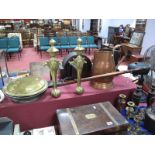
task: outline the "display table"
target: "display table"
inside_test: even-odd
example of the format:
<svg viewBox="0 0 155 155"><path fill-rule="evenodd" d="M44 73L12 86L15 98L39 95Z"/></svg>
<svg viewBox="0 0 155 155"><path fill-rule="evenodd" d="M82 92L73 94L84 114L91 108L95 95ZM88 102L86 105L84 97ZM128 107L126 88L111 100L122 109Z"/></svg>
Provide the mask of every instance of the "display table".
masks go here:
<svg viewBox="0 0 155 155"><path fill-rule="evenodd" d="M113 79L113 85L114 85L112 89L101 90L97 90L93 88L89 85L89 82L83 82L82 85L85 89L85 93L82 95L77 95L74 93L76 85L76 84L67 85L65 86L59 87L62 93L61 97L57 98L55 98L51 97L50 93L50 89L48 89L42 97L38 100L31 103L22 104L18 104L11 101L10 99L6 98L5 99L1 105L0 103L0 117L8 117L13 120L15 124L20 124L21 128L21 131L35 128L39 128L54 125L58 124L57 123L56 110L58 109L75 107L77 106L91 104L103 101L109 101L113 104L115 105L117 98L120 93L124 93L125 94L129 97L133 91L136 87L136 85L130 80L129 79L122 76L118 76Z"/></svg>

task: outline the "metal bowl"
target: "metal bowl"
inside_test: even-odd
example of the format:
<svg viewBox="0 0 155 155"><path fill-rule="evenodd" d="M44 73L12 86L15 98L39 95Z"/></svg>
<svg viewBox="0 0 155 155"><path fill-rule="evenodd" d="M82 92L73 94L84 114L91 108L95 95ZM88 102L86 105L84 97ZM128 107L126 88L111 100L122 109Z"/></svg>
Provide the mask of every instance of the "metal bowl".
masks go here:
<svg viewBox="0 0 155 155"><path fill-rule="evenodd" d="M8 95L8 96L17 97L31 96L37 94L43 90L44 90L46 86L47 88L47 81L40 79L42 78L30 76L28 77L26 77L14 80L8 83L4 89L3 88L4 93Z"/></svg>
<svg viewBox="0 0 155 155"><path fill-rule="evenodd" d="M43 95L46 90L45 91L40 94L39 94L25 98L15 98L11 97L10 99L14 102L18 104L23 103L30 103L37 100Z"/></svg>
<svg viewBox="0 0 155 155"><path fill-rule="evenodd" d="M48 84L47 81L43 80L39 79L41 78L31 77L26 77L26 79L24 78L23 80L23 78L19 80L15 80L15 81L9 83L4 89L4 94L8 97L13 101L17 103L26 103L31 102L36 100L41 96L42 96L47 89L48 88ZM28 88L34 88L33 91L28 92L27 90L30 89ZM15 87L16 88L19 90L17 90L14 92L12 92ZM21 87L23 86L25 88L20 88L18 89L17 85L18 86ZM26 83L24 84L21 82L25 82L26 80ZM33 86L31 87L30 84L33 84ZM31 81L29 84L28 81ZM35 88L35 85L36 85L37 88ZM20 91L20 90L22 90L21 94ZM12 88L13 86L14 88Z"/></svg>

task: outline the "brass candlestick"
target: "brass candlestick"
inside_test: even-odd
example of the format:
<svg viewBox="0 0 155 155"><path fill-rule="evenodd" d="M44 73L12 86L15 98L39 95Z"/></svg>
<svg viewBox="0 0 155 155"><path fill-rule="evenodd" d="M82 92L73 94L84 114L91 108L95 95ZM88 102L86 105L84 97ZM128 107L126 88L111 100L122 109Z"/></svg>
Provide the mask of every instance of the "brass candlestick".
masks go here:
<svg viewBox="0 0 155 155"><path fill-rule="evenodd" d="M126 110L127 118L129 119L134 118L135 114L135 109L134 111L135 103L131 101L128 101L127 104Z"/></svg>
<svg viewBox="0 0 155 155"><path fill-rule="evenodd" d="M83 68L84 63L86 63L86 62L82 56L81 56L84 50L85 50L81 45L82 41L79 37L77 40L77 46L74 50L77 54L77 56L74 60L69 63L73 65L74 65L75 69L76 67L77 75L77 82L76 93L78 94L82 94L84 91L84 89L81 85L81 76Z"/></svg>
<svg viewBox="0 0 155 155"><path fill-rule="evenodd" d="M61 94L60 90L57 88L57 72L59 68L60 62L57 60L56 55L59 50L58 49L54 47L55 43L55 40L51 39L50 42L51 47L49 48L47 52L49 53L51 57L49 61L46 62L46 65L49 67L51 76L52 76L53 88L52 92L51 90L51 95L54 97L59 97Z"/></svg>

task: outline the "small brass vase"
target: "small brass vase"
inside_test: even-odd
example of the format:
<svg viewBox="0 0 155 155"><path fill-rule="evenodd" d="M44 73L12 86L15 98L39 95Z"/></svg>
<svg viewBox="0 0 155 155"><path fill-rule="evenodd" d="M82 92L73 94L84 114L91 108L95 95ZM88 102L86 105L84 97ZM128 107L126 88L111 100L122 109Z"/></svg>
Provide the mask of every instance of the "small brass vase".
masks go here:
<svg viewBox="0 0 155 155"><path fill-rule="evenodd" d="M125 109L127 101L127 96L124 94L119 94L117 102L117 108L120 113L123 109Z"/></svg>
<svg viewBox="0 0 155 155"><path fill-rule="evenodd" d="M128 101L127 104L126 110L126 114L128 119L134 118L135 114L135 108L134 110L135 104L135 103L131 101Z"/></svg>
<svg viewBox="0 0 155 155"><path fill-rule="evenodd" d="M136 125L135 125L137 133L139 130L140 132L140 125L142 121L143 117L139 115L135 115L134 118L135 123L136 121Z"/></svg>
<svg viewBox="0 0 155 155"><path fill-rule="evenodd" d="M59 97L61 94L60 90L57 88L57 72L59 68L60 62L57 60L56 55L59 50L58 49L54 47L55 43L55 40L51 39L50 42L51 47L49 48L47 52L49 53L51 57L49 61L46 62L46 65L49 67L51 76L52 78L53 85L53 89L51 91L51 95L54 97Z"/></svg>
<svg viewBox="0 0 155 155"><path fill-rule="evenodd" d="M81 85L81 76L83 68L84 63L86 63L86 62L82 56L81 56L84 50L85 50L81 45L82 41L79 37L77 40L77 47L73 50L77 53L77 57L72 61L69 63L72 65L76 68L77 74L77 81L76 94L81 95L79 94L83 94L84 90L84 89Z"/></svg>

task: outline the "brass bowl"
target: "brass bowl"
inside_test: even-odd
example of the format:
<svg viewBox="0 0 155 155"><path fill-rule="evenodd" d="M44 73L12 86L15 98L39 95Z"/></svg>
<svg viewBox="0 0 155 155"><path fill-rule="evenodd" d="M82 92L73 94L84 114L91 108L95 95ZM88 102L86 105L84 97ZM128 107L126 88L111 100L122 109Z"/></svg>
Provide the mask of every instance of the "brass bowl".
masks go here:
<svg viewBox="0 0 155 155"><path fill-rule="evenodd" d="M29 103L35 101L41 97L44 93L46 90L44 90L44 91L36 95L34 95L27 97L19 97L21 98L13 97L9 97L13 102L18 103Z"/></svg>
<svg viewBox="0 0 155 155"><path fill-rule="evenodd" d="M30 77L26 77L14 80L8 83L4 89L3 89L5 94L9 95L7 96L18 97L31 96L37 94L47 87L47 82L38 77L28 76Z"/></svg>

